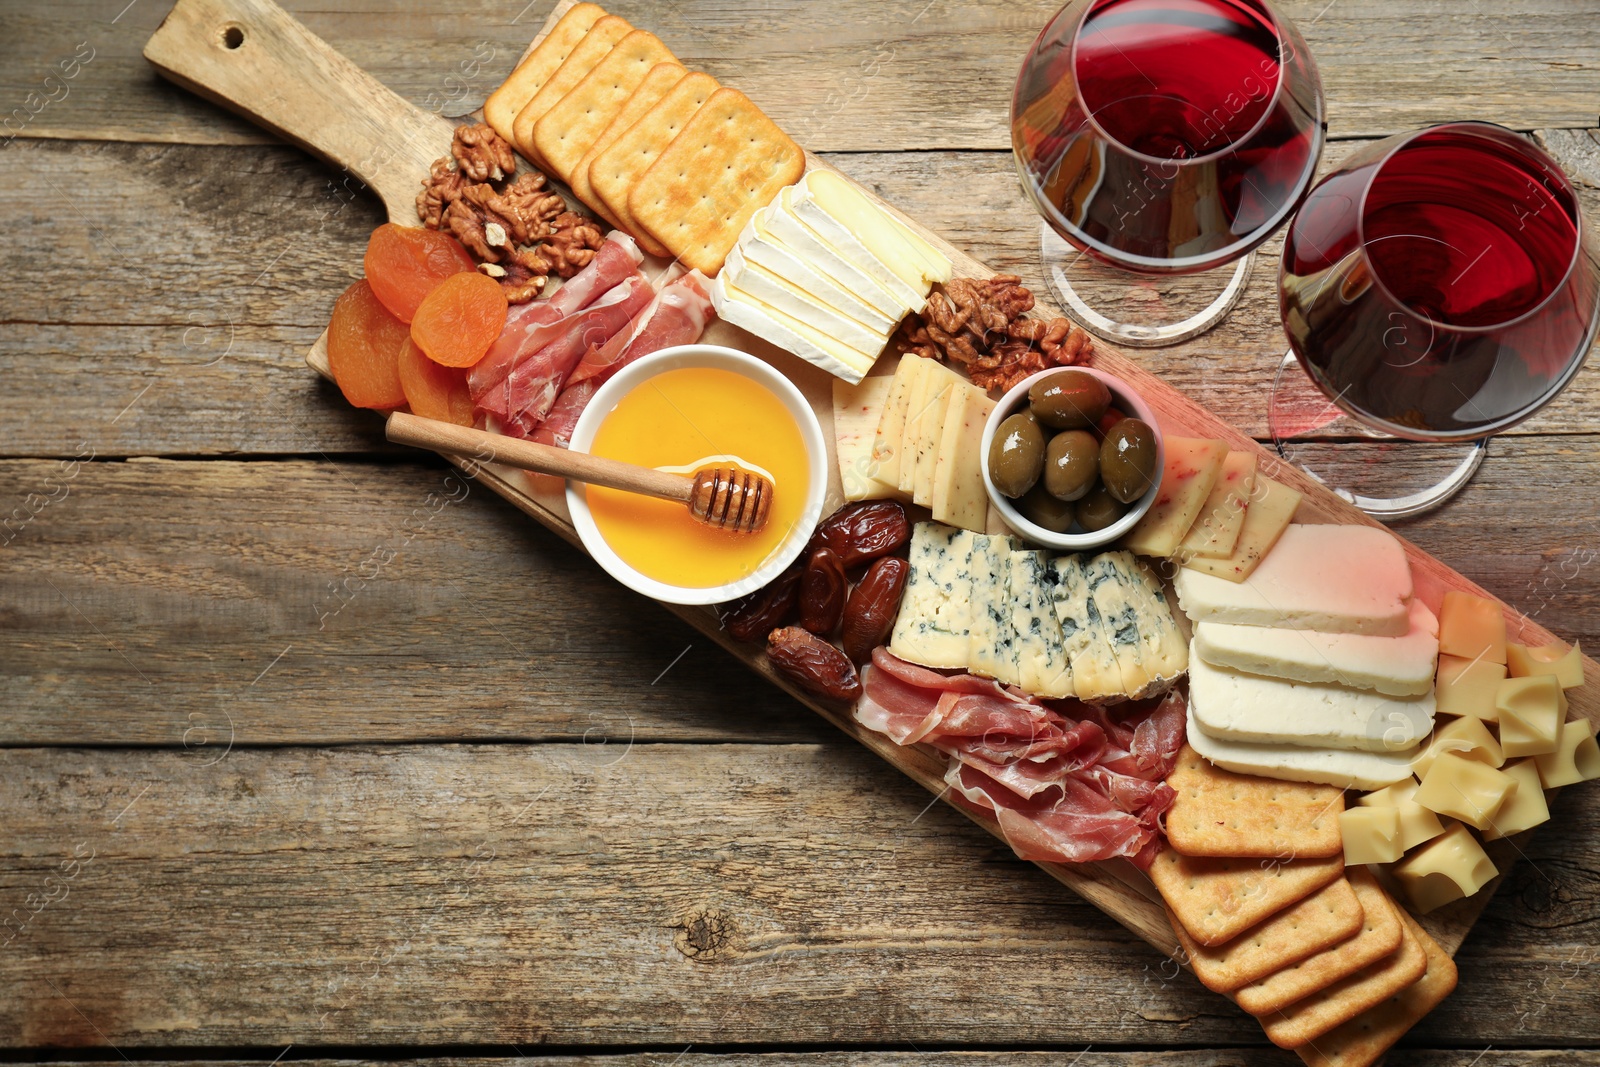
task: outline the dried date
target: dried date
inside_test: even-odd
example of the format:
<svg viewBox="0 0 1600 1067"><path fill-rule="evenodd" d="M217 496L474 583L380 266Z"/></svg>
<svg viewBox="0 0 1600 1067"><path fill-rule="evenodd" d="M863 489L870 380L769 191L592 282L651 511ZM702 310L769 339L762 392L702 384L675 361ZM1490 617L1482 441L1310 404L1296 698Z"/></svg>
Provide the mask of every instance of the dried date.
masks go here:
<svg viewBox="0 0 1600 1067"><path fill-rule="evenodd" d="M870 659L873 649L886 642L893 628L909 571L908 561L897 557L885 557L874 562L849 596L843 613L842 644L847 655L854 663L865 663Z"/></svg>
<svg viewBox="0 0 1600 1067"><path fill-rule="evenodd" d="M802 572L798 565L785 571L765 587L725 606L721 618L723 626L737 641L754 641L792 620L798 606Z"/></svg>
<svg viewBox="0 0 1600 1067"><path fill-rule="evenodd" d="M855 667L839 649L801 627L792 626L775 630L768 636L767 652L774 665L786 676L807 691L834 700L853 701L861 694L861 685Z"/></svg>
<svg viewBox="0 0 1600 1067"><path fill-rule="evenodd" d="M811 552L801 579L799 598L799 611L800 625L812 633L826 637L838 626L843 612L849 587L844 568L837 554L829 548L818 548Z"/></svg>
<svg viewBox="0 0 1600 1067"><path fill-rule="evenodd" d="M835 552L843 566L847 569L896 552L910 541L911 527L903 506L895 501L865 501L846 505L820 524L811 542L811 548L826 547Z"/></svg>

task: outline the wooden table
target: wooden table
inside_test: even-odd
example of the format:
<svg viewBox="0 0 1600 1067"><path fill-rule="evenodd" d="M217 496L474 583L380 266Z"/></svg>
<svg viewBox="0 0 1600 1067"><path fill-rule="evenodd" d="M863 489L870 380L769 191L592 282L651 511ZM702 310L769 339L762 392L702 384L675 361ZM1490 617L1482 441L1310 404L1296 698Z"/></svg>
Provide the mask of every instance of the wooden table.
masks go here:
<svg viewBox="0 0 1600 1067"><path fill-rule="evenodd" d="M462 490L442 463L386 445L375 418L352 411L302 363L381 212L351 181L153 76L138 52L166 10L161 0L8 4L3 20L5 147L0 492L0 920L0 1039L7 1059L152 1058L548 1057L560 1063L885 1063L1284 1064L1253 1021L920 790L488 493ZM938 0L891 4L618 2L607 6L659 34L685 59L744 89L799 139L955 241L1041 290L1035 220L1018 195L1006 146L1006 105L1017 62L1053 4ZM1324 71L1334 164L1361 141L1430 121L1480 117L1537 133L1580 183L1591 218L1600 220L1600 10L1596 0L1310 0L1288 4ZM1568 789L1460 954L1462 985L1392 1059L1426 1064L1600 1064L1600 789ZM1405 534L1561 634L1600 648L1600 386L1590 370L1541 416L1496 442L1479 479L1456 501ZM465 114L509 71L549 4L288 5L311 29L418 105ZM1244 305L1222 329L1145 359L1232 422L1264 435L1263 388L1283 349L1269 269L1258 270Z"/></svg>

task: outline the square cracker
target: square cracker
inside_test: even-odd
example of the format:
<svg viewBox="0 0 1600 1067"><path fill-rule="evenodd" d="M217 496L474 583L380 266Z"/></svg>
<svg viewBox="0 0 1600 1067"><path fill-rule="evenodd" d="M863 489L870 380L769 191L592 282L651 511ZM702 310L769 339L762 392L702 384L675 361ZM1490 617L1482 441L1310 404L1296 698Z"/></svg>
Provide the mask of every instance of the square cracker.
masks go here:
<svg viewBox="0 0 1600 1067"><path fill-rule="evenodd" d="M1426 970L1422 978L1393 996L1296 1051L1309 1067L1370 1067L1417 1022L1448 996L1457 984L1457 968L1449 956L1403 909L1396 907L1407 934L1421 944L1427 959Z"/></svg>
<svg viewBox="0 0 1600 1067"><path fill-rule="evenodd" d="M1197 944L1169 911L1175 933L1186 953L1191 968L1205 987L1225 994L1272 974L1357 935L1363 925L1363 906L1350 882L1341 878L1223 944L1212 947Z"/></svg>
<svg viewBox="0 0 1600 1067"><path fill-rule="evenodd" d="M680 262L709 276L715 275L751 217L774 198L780 190L797 182L805 170L805 152L740 91L726 88L714 92L632 188L628 198L628 211L647 233L672 252Z"/></svg>
<svg viewBox="0 0 1600 1067"><path fill-rule="evenodd" d="M1319 859L1193 858L1169 849L1157 856L1148 874L1173 915L1197 943L1214 948L1339 879L1345 873L1341 856Z"/></svg>
<svg viewBox="0 0 1600 1067"><path fill-rule="evenodd" d="M719 83L709 75L693 71L682 78L651 108L622 133L590 163L589 186L614 219L638 238L647 251L660 256L669 256L670 252L643 231L628 209L628 195L636 183L683 127L719 88Z"/></svg>
<svg viewBox="0 0 1600 1067"><path fill-rule="evenodd" d="M512 124L512 141L525 156L543 168L548 166L539 155L533 136L534 126L543 115L578 84L633 27L623 17L605 15L595 22L562 63L518 112Z"/></svg>
<svg viewBox="0 0 1600 1067"><path fill-rule="evenodd" d="M1428 957L1422 942L1405 929L1400 947L1392 954L1284 1008L1258 1017L1269 1039L1280 1047L1293 1050L1302 1047L1381 1003L1422 978L1427 970Z"/></svg>
<svg viewBox="0 0 1600 1067"><path fill-rule="evenodd" d="M1235 999L1241 1008L1257 1016L1284 1008L1390 955L1400 946L1403 934L1397 906L1387 896L1370 873L1363 868L1352 868L1348 876L1363 910L1364 921L1358 935L1237 989Z"/></svg>
<svg viewBox="0 0 1600 1067"><path fill-rule="evenodd" d="M688 71L677 62L664 62L653 67L575 167L567 182L577 198L616 226L627 229L604 205L589 183L589 170L594 160L624 132L647 113Z"/></svg>
<svg viewBox="0 0 1600 1067"><path fill-rule="evenodd" d="M598 4L580 2L567 12L538 44L531 49L507 78L486 100L483 109L486 122L505 140L514 143L513 126L516 115L549 79L567 58L575 46L606 13Z"/></svg>
<svg viewBox="0 0 1600 1067"><path fill-rule="evenodd" d="M1342 853L1342 843L1338 818L1344 808L1343 791L1337 787L1289 782L1227 771L1216 767L1185 744L1167 781L1177 795L1165 818L1169 842L1175 850L1190 856L1272 856L1327 857Z"/></svg>
<svg viewBox="0 0 1600 1067"><path fill-rule="evenodd" d="M596 66L534 124L532 137L537 150L553 172L570 185L571 175L584 155L654 66L659 63L676 61L672 53L653 33L636 29L621 38Z"/></svg>

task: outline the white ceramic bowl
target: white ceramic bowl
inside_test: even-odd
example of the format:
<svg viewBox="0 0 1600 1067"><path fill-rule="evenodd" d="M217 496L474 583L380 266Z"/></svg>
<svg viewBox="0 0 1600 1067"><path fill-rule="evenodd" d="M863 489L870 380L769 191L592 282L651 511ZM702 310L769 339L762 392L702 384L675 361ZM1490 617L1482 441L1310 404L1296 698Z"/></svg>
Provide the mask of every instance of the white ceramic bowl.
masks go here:
<svg viewBox="0 0 1600 1067"><path fill-rule="evenodd" d="M733 371L762 385L782 402L797 424L806 452L810 487L799 521L763 564L743 579L716 587L677 587L644 575L620 558L605 540L591 516L582 485L568 484L566 498L572 521L587 551L609 574L633 590L662 602L690 605L721 603L764 587L800 556L820 518L827 485L827 452L822 431L813 409L795 385L770 365L746 353L714 345L695 344L669 348L647 355L621 370L597 391L579 418L570 442L575 451L588 451L603 420L626 394L656 375L684 368L709 368Z"/></svg>
<svg viewBox="0 0 1600 1067"><path fill-rule="evenodd" d="M1153 413L1140 396L1117 377L1091 367L1069 368L1087 373L1101 380L1111 393L1113 407L1150 425L1155 434L1157 448L1156 465L1158 476L1155 483L1119 521L1100 531L1061 534L1048 530L1025 518L1010 499L997 490L991 476L989 462L991 444L1001 422L1024 407L1029 387L1040 378L1069 369L1058 367L1035 373L1010 390L999 401L986 422L981 442L981 468L988 497L1009 525L1028 540L1047 547L1068 551L1081 551L1106 545L1127 533L1151 509L1160 487L1160 472L1164 471L1164 439Z"/></svg>

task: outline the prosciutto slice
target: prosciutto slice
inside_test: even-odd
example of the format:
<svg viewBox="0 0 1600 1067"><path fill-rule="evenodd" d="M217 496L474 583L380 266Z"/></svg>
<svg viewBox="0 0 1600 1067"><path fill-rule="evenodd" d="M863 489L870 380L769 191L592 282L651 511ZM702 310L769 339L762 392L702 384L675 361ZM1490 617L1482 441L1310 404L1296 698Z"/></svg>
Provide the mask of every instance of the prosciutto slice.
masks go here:
<svg viewBox="0 0 1600 1067"><path fill-rule="evenodd" d="M630 236L620 231L611 231L591 261L572 278L565 281L549 298L512 307L502 333L486 355L468 373L469 392L479 407L504 416L505 403L491 407L483 402L488 393L502 385L516 365L558 337L572 316L590 305L612 288L636 274L644 255Z"/></svg>
<svg viewBox="0 0 1600 1067"><path fill-rule="evenodd" d="M1176 795L1165 782L1184 740L1184 707L1179 697L1126 705L1117 713L1072 701L1039 702L1015 690L966 674L947 675L904 662L880 647L863 673L863 694L855 709L856 720L903 745L927 743L950 756L946 780L963 804L994 814L1004 838L1026 859L1081 863L1123 856L1146 868L1162 845L1161 817Z"/></svg>

